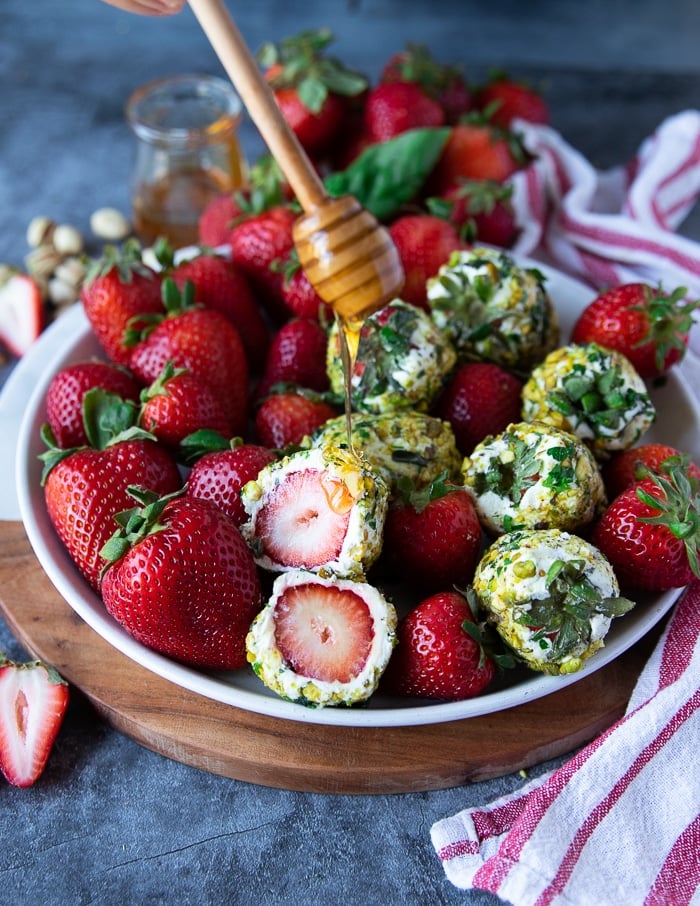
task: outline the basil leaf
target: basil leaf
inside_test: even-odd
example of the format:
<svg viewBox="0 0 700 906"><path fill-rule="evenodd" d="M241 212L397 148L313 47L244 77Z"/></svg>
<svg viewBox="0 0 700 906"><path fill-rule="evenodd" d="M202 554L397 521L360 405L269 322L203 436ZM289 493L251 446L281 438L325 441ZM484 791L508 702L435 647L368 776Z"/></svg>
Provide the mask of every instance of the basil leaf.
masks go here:
<svg viewBox="0 0 700 906"><path fill-rule="evenodd" d="M407 131L388 141L370 146L342 172L330 174L325 180L326 188L332 196L337 197L348 194L353 196L380 221L387 220L418 193L440 156L450 133L450 128L421 128Z"/></svg>

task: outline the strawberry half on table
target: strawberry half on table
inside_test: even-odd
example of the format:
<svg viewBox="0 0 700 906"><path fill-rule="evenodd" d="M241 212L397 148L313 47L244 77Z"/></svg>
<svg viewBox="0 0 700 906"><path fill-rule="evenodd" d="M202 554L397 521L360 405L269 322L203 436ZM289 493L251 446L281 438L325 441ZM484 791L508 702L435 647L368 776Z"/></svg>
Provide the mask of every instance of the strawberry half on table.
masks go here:
<svg viewBox="0 0 700 906"><path fill-rule="evenodd" d="M0 651L0 769L7 780L13 785L24 788L31 786L42 774L63 721L69 700L69 686L53 668L37 660L23 663L10 660Z"/></svg>
<svg viewBox="0 0 700 906"><path fill-rule="evenodd" d="M135 638L148 647L181 662L204 668L234 670L245 666L245 635L261 604L260 581L252 556L234 522L210 501L175 494L163 497L131 488L133 507L118 515L119 528L101 550L107 565L102 581L102 596L107 611Z"/></svg>
<svg viewBox="0 0 700 906"><path fill-rule="evenodd" d="M21 357L38 337L43 329L45 318L45 313L39 286L31 276L10 269L7 278L0 282L0 342L14 356Z"/></svg>

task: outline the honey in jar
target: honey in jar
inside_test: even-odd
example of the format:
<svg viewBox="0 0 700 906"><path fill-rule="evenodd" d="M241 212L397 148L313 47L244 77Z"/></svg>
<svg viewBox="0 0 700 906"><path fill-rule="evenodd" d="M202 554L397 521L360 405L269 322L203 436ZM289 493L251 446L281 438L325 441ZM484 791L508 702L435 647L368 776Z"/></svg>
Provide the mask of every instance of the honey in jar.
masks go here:
<svg viewBox="0 0 700 906"><path fill-rule="evenodd" d="M151 245L158 237L165 237L177 248L197 242L199 217L213 196L231 191L243 184L245 164L238 138L238 129L242 114L242 103L229 83L216 77L196 75L183 75L160 80L139 88L129 97L126 107L127 120L136 138L136 151L132 174L131 200L134 230L144 245Z"/></svg>

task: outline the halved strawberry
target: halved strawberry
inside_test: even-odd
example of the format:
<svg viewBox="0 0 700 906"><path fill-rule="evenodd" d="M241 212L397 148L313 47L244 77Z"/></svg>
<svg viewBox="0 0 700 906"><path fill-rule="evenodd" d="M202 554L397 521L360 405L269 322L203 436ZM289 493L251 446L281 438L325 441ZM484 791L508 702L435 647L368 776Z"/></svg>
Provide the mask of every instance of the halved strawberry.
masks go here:
<svg viewBox="0 0 700 906"><path fill-rule="evenodd" d="M10 273L9 278L0 285L0 341L13 356L21 357L38 337L44 325L45 316L39 286L33 278L20 272Z"/></svg>
<svg viewBox="0 0 700 906"><path fill-rule="evenodd" d="M396 613L392 605L372 586L365 583L321 577L299 570L284 574L274 583L270 600L253 622L246 641L247 656L256 674L268 688L287 699L311 706L347 705L366 700L376 688L379 679L388 662L395 641Z"/></svg>
<svg viewBox="0 0 700 906"><path fill-rule="evenodd" d="M4 653L0 652L0 769L7 780L17 787L29 787L36 781L43 771L63 720L69 699L69 687L53 668L39 661L20 663L8 659Z"/></svg>

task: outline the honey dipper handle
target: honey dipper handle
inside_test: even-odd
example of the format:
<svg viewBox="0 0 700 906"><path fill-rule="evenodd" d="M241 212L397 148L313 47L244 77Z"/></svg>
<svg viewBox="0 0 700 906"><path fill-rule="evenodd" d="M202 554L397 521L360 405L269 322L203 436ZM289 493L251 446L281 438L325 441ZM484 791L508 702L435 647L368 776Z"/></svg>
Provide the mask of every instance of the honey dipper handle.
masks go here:
<svg viewBox="0 0 700 906"><path fill-rule="evenodd" d="M262 137L290 185L305 212L313 211L329 199L326 189L297 138L279 110L271 90L222 0L189 0L189 4Z"/></svg>

